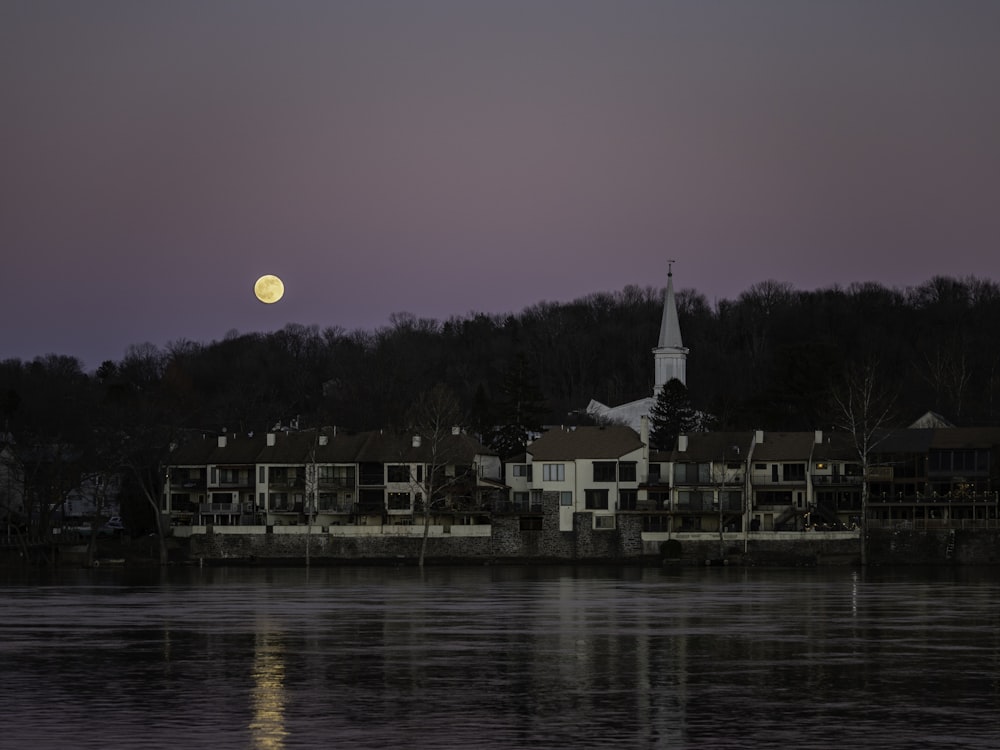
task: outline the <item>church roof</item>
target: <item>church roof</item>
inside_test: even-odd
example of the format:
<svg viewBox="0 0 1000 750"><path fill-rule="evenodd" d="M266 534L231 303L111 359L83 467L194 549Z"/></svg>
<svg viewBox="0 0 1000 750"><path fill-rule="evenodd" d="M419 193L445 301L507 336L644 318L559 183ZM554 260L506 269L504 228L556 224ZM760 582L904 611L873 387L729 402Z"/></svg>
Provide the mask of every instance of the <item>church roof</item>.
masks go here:
<svg viewBox="0 0 1000 750"><path fill-rule="evenodd" d="M658 348L683 348L683 345L677 312L672 279L672 273L668 273L668 277L658 343Z"/></svg>

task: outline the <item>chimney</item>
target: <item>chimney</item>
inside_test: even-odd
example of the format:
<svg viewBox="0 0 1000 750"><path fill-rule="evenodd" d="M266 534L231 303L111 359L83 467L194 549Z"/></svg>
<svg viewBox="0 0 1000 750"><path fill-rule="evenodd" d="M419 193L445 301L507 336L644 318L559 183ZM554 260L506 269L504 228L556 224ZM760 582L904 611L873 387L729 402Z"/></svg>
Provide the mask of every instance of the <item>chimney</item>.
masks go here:
<svg viewBox="0 0 1000 750"><path fill-rule="evenodd" d="M688 435L679 435L677 439L677 448L678 452L686 452L688 448Z"/></svg>
<svg viewBox="0 0 1000 750"><path fill-rule="evenodd" d="M460 435L461 431L461 429L458 425L454 425L451 429L451 434L454 436Z"/></svg>
<svg viewBox="0 0 1000 750"><path fill-rule="evenodd" d="M815 444L823 444L823 430L816 430L815 433L815 441L814 439Z"/></svg>
<svg viewBox="0 0 1000 750"><path fill-rule="evenodd" d="M412 447L417 448L421 447L422 440L420 435L413 435L412 440Z"/></svg>
<svg viewBox="0 0 1000 750"><path fill-rule="evenodd" d="M755 444L763 444L764 440L764 430L755 430L755 438L754 440Z"/></svg>
<svg viewBox="0 0 1000 750"><path fill-rule="evenodd" d="M219 448L225 448L227 444L227 439L226 435L219 435L218 438L218 442L217 444Z"/></svg>
<svg viewBox="0 0 1000 750"><path fill-rule="evenodd" d="M328 436L326 435L320 435L319 438L319 444L320 446L324 446L328 445Z"/></svg>
<svg viewBox="0 0 1000 750"><path fill-rule="evenodd" d="M269 432L266 436L266 445L269 447L273 447L276 442L276 436L274 432Z"/></svg>

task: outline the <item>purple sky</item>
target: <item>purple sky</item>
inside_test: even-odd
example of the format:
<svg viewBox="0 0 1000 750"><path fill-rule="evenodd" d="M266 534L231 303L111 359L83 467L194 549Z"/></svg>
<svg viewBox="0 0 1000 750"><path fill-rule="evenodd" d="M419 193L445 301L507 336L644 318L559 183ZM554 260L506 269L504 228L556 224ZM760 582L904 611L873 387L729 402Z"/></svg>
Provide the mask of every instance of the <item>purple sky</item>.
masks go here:
<svg viewBox="0 0 1000 750"><path fill-rule="evenodd" d="M130 344L219 340L229 332L270 331L291 323L375 330L400 311L441 320L474 312L515 312L541 301L563 301L632 284L661 287L672 257L677 288L695 288L715 303L769 278L807 289L872 280L903 289L939 275L1000 279L1000 3L995 0L689 0L446 0L351 1L173 0L169 2L6 0L0 4L0 255L7 290L0 300L0 359L54 353L79 356L90 370L104 359L120 359ZM263 272L282 276L287 296L271 307L254 301L251 284Z"/></svg>

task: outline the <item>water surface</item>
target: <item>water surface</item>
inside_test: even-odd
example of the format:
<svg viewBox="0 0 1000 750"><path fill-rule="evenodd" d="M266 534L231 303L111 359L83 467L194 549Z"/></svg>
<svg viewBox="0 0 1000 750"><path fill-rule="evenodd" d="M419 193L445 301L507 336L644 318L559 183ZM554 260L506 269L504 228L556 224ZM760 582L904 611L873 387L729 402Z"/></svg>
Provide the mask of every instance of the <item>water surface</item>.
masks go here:
<svg viewBox="0 0 1000 750"><path fill-rule="evenodd" d="M891 747L994 748L1000 745L1000 588L993 569L871 571L708 568L656 569L588 567L360 568L206 568L0 573L0 747L150 748L638 748Z"/></svg>

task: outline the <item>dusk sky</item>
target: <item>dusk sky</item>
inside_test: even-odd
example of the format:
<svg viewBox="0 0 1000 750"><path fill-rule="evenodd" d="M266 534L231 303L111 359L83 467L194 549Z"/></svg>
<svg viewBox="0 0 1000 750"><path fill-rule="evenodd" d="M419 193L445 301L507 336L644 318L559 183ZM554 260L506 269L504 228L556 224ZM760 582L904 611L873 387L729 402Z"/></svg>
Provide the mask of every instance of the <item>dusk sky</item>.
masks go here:
<svg viewBox="0 0 1000 750"><path fill-rule="evenodd" d="M121 359L130 344L220 340L229 332L272 331L291 323L376 330L401 311L440 320L477 312L516 312L542 301L566 301L631 285L662 287L672 258L676 288L694 288L715 304L769 278L806 290L873 280L902 290L938 275L1000 279L1000 3L996 0L427 0L1 1L0 6L0 250L6 289L0 300L0 360L56 353L77 356L90 371L106 359ZM283 278L286 297L271 306L255 301L251 286L265 272Z"/></svg>

